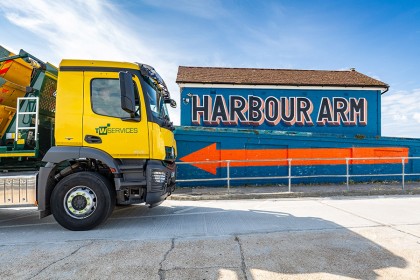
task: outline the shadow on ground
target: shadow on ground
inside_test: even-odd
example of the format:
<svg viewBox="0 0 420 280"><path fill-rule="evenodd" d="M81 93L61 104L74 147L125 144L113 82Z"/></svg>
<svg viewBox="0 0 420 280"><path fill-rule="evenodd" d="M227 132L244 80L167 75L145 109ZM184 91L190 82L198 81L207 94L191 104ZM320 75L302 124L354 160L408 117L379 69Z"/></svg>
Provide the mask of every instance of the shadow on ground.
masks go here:
<svg viewBox="0 0 420 280"><path fill-rule="evenodd" d="M0 275L8 275L22 267L36 267L39 255L57 265L61 261L57 246L43 246L44 243L79 241L90 242L87 246L93 246L91 242L124 243L132 258L135 254L136 264L155 259L156 271L162 279L174 278L184 275L202 276L211 272L218 273L223 270L236 271L239 279L263 278L267 275L306 275L315 274L344 276L365 279L373 279L377 277L377 270L388 268L404 268L408 265L406 260L374 242L336 223L316 217L297 217L288 213L253 209L237 210L228 205L222 208L198 206L198 204L171 202L152 209L142 205L136 205L117 208L110 219L103 225L94 230L83 232L73 232L62 229L51 217L47 222L38 220L35 210L20 210L19 214L10 215L11 209L0 209ZM57 274L66 273L71 276L71 270L88 268L92 275L101 276L104 264L92 268L93 264L114 255L116 263L128 261L123 253L114 254L112 246L107 249L97 249L96 255L89 250L78 249L71 254L71 265L55 267ZM151 241L158 245L160 240L166 244L172 240L172 246L155 255L143 254L141 245ZM33 251L26 249L21 256L16 248L20 244L26 247L33 246ZM105 269L109 273L117 273L119 267ZM14 248L15 257L10 258L10 248ZM85 262L87 256L90 261Z"/></svg>

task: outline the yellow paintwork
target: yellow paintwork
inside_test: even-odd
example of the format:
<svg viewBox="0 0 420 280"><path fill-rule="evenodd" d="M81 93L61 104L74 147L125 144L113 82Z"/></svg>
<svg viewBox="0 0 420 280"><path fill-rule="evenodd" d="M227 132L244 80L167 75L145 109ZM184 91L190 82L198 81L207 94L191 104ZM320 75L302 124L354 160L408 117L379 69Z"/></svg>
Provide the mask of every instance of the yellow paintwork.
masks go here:
<svg viewBox="0 0 420 280"><path fill-rule="evenodd" d="M30 86L28 85L30 84L22 86L17 84L15 84L7 80L0 86L0 105L2 106L6 106L16 108L17 104L17 98L22 97L24 97L26 92L25 93L26 86Z"/></svg>
<svg viewBox="0 0 420 280"><path fill-rule="evenodd" d="M176 145L173 132L167 129L160 127L157 123L150 122L149 127L150 143L152 143L152 147L151 158L161 160L165 159L166 154L165 150L165 146L168 147L174 147L176 153Z"/></svg>
<svg viewBox="0 0 420 280"><path fill-rule="evenodd" d="M16 112L17 98L25 96L25 87L30 85L31 76L33 67L22 59L15 59L15 60L0 62L0 133L0 138L3 136L11 121ZM7 56L14 56L12 52Z"/></svg>
<svg viewBox="0 0 420 280"><path fill-rule="evenodd" d="M126 68L139 70L139 66L138 65L134 63L124 62L106 61L92 60L71 60L65 59L60 62L60 67L108 67L126 69Z"/></svg>
<svg viewBox="0 0 420 280"><path fill-rule="evenodd" d="M99 149L109 154L114 158L151 159L165 160L165 146L176 148L173 131L161 128L158 124L148 121L146 107L140 82L137 77L133 77L139 91L141 122L129 121L124 121L118 118L100 115L93 111L91 105L91 83L94 78L107 78L118 79L118 72L68 71L60 71L58 79L56 121L55 138L57 146L83 146ZM137 64L121 62L75 60L63 60L59 67L107 67L140 70ZM84 140L86 135L92 135L101 138L102 143L89 143ZM131 133L121 133L125 130Z"/></svg>
<svg viewBox="0 0 420 280"><path fill-rule="evenodd" d="M0 138L3 136L7 128L12 120L14 115L15 115L16 109L11 107L5 106L0 106Z"/></svg>
<svg viewBox="0 0 420 280"><path fill-rule="evenodd" d="M24 87L29 86L31 79L32 72L33 68L30 64L19 58L11 61L0 62L0 70L4 70L8 68L8 69L5 73L0 75L3 78L9 81L14 84L19 85ZM9 56L13 56L14 54L10 52Z"/></svg>
<svg viewBox="0 0 420 280"><path fill-rule="evenodd" d="M57 146L83 146L82 135L83 105L84 101L83 86L83 72L78 71L76 72L69 72L65 71L59 73L58 77L56 103L55 126L55 141Z"/></svg>
<svg viewBox="0 0 420 280"><path fill-rule="evenodd" d="M35 157L35 152L29 152L27 153L0 153L0 157Z"/></svg>
<svg viewBox="0 0 420 280"><path fill-rule="evenodd" d="M141 122L124 121L119 118L96 114L91 107L91 96L90 92L92 79L99 78L105 78L118 79L118 72L85 72L84 81L84 86L85 96L83 126L83 135L93 135L101 138L102 143L98 144L91 144L84 141L83 146L95 148L105 151L115 158L137 158L141 159L148 158L150 153L148 139L147 119L145 103L140 92L141 114ZM125 129L131 133L119 133L118 131ZM134 79L140 89L139 80L135 77ZM100 129L106 130L101 135Z"/></svg>

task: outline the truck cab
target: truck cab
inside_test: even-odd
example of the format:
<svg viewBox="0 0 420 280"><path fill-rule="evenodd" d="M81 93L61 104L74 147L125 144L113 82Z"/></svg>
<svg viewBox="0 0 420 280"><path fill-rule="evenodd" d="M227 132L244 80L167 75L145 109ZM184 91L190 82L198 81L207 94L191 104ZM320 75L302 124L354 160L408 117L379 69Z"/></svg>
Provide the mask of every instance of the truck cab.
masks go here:
<svg viewBox="0 0 420 280"><path fill-rule="evenodd" d="M58 223L71 230L88 230L104 222L110 215L115 205L145 203L153 207L164 201L175 189L176 171L175 167L176 145L173 132L174 127L169 118L166 105L176 106L176 102L171 99L165 83L153 67L144 64L106 61L76 60L62 60L59 67L55 96L55 105L53 123L54 136L50 147L42 158L41 167L34 167L33 173L37 175L36 196L41 218L53 214ZM38 98L37 102L42 102L42 94ZM42 143L34 143L38 147ZM20 161L27 159L20 157Z"/></svg>

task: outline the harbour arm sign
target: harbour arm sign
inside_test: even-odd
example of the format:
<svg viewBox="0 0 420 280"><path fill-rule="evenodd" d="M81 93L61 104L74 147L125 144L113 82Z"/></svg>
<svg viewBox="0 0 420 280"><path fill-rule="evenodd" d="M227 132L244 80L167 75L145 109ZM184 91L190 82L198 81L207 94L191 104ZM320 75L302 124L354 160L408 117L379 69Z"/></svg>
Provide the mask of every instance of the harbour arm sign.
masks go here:
<svg viewBox="0 0 420 280"><path fill-rule="evenodd" d="M246 96L234 95L227 96L221 95L192 95L190 100L191 106L191 121L193 125L197 125L218 126L222 124L227 126L240 124L246 126L259 126L265 123L269 126L276 126L280 124L284 126L324 126L366 126L368 122L368 102L366 98L346 97L321 97L318 105L314 104L312 100L306 97L279 97L269 96L264 99L259 96L251 95Z"/></svg>

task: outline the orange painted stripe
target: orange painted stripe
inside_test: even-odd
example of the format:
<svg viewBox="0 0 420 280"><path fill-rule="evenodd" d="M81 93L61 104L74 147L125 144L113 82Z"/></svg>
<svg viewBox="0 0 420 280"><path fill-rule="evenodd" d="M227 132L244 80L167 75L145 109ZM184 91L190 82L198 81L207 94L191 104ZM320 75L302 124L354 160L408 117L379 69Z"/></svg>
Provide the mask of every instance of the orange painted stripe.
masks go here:
<svg viewBox="0 0 420 280"><path fill-rule="evenodd" d="M230 167L268 166L288 166L288 158L292 159L291 165L296 166L327 165L339 165L346 164L346 158L381 158L379 159L359 159L349 160L349 164L391 164L402 163L401 157L408 157L409 148L393 147L379 147L357 148L313 148L291 149L275 149L253 150L216 150L216 143L199 150L179 159L184 162L196 162L226 160L231 160ZM227 166L226 162L220 163L195 163L191 165L216 175L216 169ZM407 158L404 163L408 163Z"/></svg>
<svg viewBox="0 0 420 280"><path fill-rule="evenodd" d="M292 158L292 165L323 165L346 164L346 158L364 158L381 157L385 159L361 159L349 160L349 164L369 164L392 163L401 163L400 157L408 157L408 148L390 148L323 148L301 149L289 149L267 150L222 150L220 160L244 160L243 162L232 162L230 166L263 166L288 165L287 158ZM277 160L284 160L281 162L272 161L262 162L246 162L245 160ZM396 159L391 157L397 157Z"/></svg>

